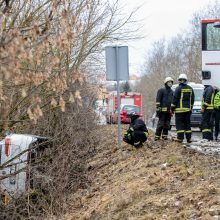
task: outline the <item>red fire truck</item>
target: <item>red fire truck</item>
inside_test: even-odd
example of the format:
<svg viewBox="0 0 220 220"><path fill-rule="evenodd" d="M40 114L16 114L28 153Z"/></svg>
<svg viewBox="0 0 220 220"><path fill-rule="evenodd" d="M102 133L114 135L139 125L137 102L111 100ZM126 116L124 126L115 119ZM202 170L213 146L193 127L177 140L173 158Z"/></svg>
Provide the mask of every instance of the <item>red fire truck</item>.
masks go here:
<svg viewBox="0 0 220 220"><path fill-rule="evenodd" d="M126 117L127 113L132 112L136 112L136 114L139 114L142 118L142 96L140 93L134 92L129 92L127 93L121 93L120 96L120 112L121 122L124 123L129 123L130 121L130 119ZM118 106L117 97L117 92L114 91L114 92L109 93L107 99L107 111L106 113L107 123L117 123L117 110Z"/></svg>

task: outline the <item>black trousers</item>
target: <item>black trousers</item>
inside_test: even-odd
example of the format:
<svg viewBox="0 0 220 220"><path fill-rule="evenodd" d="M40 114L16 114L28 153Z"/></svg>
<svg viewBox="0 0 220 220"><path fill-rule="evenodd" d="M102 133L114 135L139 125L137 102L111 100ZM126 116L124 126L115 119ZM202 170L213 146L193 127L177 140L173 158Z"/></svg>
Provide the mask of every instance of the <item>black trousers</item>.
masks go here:
<svg viewBox="0 0 220 220"><path fill-rule="evenodd" d="M215 138L217 139L219 133L219 129L220 117L220 110L215 110L214 121L215 119Z"/></svg>
<svg viewBox="0 0 220 220"><path fill-rule="evenodd" d="M147 139L147 132L139 131L135 131L133 132L127 132L124 137L123 139L125 142L134 146L137 147L141 146Z"/></svg>
<svg viewBox="0 0 220 220"><path fill-rule="evenodd" d="M166 112L161 112L160 114L159 112L158 118L159 116L159 120L157 125L156 132L155 134L157 138L161 138L160 137L162 133L162 137L164 137L168 135L168 131L170 127L170 123L171 117L170 113Z"/></svg>
<svg viewBox="0 0 220 220"><path fill-rule="evenodd" d="M213 140L213 115L214 111L212 110L205 110L202 115L201 128L202 126L202 133L203 139L212 140Z"/></svg>
<svg viewBox="0 0 220 220"><path fill-rule="evenodd" d="M184 133L185 135L185 136L188 142L189 141L191 140L191 134L192 134L190 122L191 114L191 112L184 112L182 113L175 113L175 117L177 133L177 139L181 140L181 142L184 138Z"/></svg>

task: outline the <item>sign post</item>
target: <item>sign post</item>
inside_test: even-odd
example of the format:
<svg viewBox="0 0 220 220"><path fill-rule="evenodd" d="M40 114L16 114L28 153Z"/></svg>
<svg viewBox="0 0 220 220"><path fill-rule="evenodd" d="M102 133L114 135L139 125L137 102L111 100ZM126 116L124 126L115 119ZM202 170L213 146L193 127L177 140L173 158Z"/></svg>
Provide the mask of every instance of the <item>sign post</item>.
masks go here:
<svg viewBox="0 0 220 220"><path fill-rule="evenodd" d="M129 78L129 74L128 55L128 47L126 46L109 46L105 48L106 56L106 62L107 80L110 81L117 81L117 99L118 107L117 105L118 123L118 144L120 147L121 143L121 128L120 109L120 80L128 80Z"/></svg>

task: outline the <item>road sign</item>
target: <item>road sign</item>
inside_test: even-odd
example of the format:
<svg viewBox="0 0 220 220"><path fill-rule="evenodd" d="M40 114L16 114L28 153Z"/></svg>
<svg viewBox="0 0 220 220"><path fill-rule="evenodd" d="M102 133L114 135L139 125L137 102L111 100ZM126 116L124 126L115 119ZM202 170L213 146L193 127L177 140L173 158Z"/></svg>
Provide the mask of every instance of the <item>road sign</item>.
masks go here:
<svg viewBox="0 0 220 220"><path fill-rule="evenodd" d="M129 80L129 73L128 54L128 46L108 46L105 48L106 56L106 62L107 80L110 81L117 81L117 79L120 80Z"/></svg>
<svg viewBox="0 0 220 220"><path fill-rule="evenodd" d="M106 56L106 62L107 80L110 81L117 81L117 99L118 107L117 105L118 117L118 144L120 147L121 143L121 129L120 124L121 126L120 111L120 80L128 80L129 78L128 56L128 47L126 46L109 46L105 48Z"/></svg>

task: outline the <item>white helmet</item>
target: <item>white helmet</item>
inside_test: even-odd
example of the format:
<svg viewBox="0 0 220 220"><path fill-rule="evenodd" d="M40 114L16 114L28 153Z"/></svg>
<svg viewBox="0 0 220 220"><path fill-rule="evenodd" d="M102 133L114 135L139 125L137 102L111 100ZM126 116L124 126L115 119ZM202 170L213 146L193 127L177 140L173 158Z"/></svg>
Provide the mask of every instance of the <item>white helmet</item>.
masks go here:
<svg viewBox="0 0 220 220"><path fill-rule="evenodd" d="M180 74L178 78L178 80L181 80L182 79L187 81L187 75L185 74Z"/></svg>
<svg viewBox="0 0 220 220"><path fill-rule="evenodd" d="M164 85L165 84L170 81L173 83L174 80L170 77L166 77L164 81Z"/></svg>

